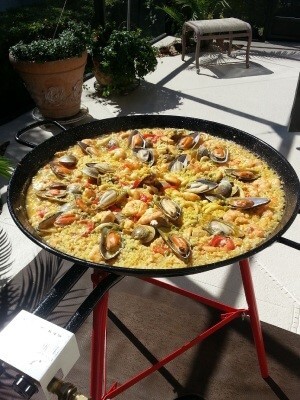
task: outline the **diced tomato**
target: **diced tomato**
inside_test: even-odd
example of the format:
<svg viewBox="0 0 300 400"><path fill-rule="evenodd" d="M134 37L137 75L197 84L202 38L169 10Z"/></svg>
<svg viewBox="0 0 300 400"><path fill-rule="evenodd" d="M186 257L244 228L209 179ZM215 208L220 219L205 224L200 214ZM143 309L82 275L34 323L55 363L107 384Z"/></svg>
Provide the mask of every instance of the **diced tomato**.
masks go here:
<svg viewBox="0 0 300 400"><path fill-rule="evenodd" d="M232 239L229 237L224 236L220 235L214 235L209 242L209 245L215 247L219 247L224 248L229 251L235 249L235 245Z"/></svg>

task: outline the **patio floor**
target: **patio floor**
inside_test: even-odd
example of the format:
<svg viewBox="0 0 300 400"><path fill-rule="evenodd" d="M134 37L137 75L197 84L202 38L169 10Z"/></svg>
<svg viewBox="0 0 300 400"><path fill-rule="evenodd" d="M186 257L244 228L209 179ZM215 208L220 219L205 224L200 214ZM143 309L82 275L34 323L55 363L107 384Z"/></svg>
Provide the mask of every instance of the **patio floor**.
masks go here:
<svg viewBox="0 0 300 400"><path fill-rule="evenodd" d="M300 176L300 142L299 131L289 132L289 122L299 75L300 44L291 43L253 43L250 52L250 69L245 68L245 52L243 48L234 53L235 57L229 58L223 54L208 53L202 56L200 63L200 75L196 74L193 54L187 55L184 63L179 56L159 58L157 70L148 76L134 92L108 100L98 97L94 87L94 77L86 82L82 100L83 106L88 108L88 115L76 124L117 116L140 114L163 114L187 116L211 120L238 128L258 137L274 147L287 158ZM299 270L299 251L280 243L276 243L251 259L252 272L259 312L266 338L267 353L274 382L273 388L261 379L258 370L248 324L238 321L215 337L199 346L161 372L141 383L127 395L122 395L117 398L148 399L174 399L176 395L194 391L208 400L237 398L244 399L296 399L300 390L299 375L300 291ZM141 282L132 289L131 280L127 278L112 290L110 334L113 339L109 359L112 366L108 378L111 382L124 379L126 374L119 371L120 366L127 366L127 371L133 372L132 361L144 362L129 340L127 345L117 331L124 325L141 333L149 334L148 327L152 325L156 328L153 336L145 339L146 343L159 344L164 349L166 339L175 344L184 334L197 329L196 324L200 323L200 328L216 317L207 308L171 298L167 304L164 296L155 289L148 291ZM171 279L174 284L239 308L246 306L240 277L234 264L227 267L195 275ZM24 275L33 264L41 250L21 234L10 217L5 204L0 221L12 244L12 268L9 273L9 277ZM16 163L29 150L13 141L15 132L33 121L32 113L27 113L0 127L0 141L11 140L7 153ZM82 388L87 390L85 361L79 364L69 376ZM89 321L83 326L77 335L83 356L88 349ZM300 215L283 236L296 242L300 242ZM35 129L29 136L39 140L53 134L48 130ZM167 317L168 323L159 325L151 310ZM122 346L131 351L130 355L115 353ZM53 317L55 322L60 323L60 313ZM129 327L131 319L136 328ZM177 320L179 315L183 318L180 324ZM135 317L138 310L142 316ZM122 325L117 322L122 317Z"/></svg>

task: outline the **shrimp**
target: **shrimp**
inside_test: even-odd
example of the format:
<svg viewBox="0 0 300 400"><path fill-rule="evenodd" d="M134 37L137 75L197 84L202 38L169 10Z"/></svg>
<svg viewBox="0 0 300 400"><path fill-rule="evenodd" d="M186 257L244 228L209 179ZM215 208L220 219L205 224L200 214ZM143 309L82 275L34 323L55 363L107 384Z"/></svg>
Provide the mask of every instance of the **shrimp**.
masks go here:
<svg viewBox="0 0 300 400"><path fill-rule="evenodd" d="M148 207L146 203L141 200L132 200L128 202L122 210L122 214L123 214L127 217L131 217L133 216L137 217L141 217L146 211Z"/></svg>

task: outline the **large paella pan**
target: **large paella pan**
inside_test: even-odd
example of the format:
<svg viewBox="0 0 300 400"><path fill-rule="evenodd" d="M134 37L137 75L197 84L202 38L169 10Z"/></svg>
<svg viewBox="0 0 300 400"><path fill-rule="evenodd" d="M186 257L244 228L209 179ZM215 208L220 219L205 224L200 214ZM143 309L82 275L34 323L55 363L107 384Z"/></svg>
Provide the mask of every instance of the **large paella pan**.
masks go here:
<svg viewBox="0 0 300 400"><path fill-rule="evenodd" d="M286 159L270 146L251 135L233 128L212 122L185 117L147 116L123 117L97 121L73 128L59 134L36 147L18 164L9 186L9 208L16 223L29 238L42 247L59 256L78 263L120 274L144 274L154 276L169 276L196 273L228 264L257 253L278 239L290 225L295 217L299 206L299 184L296 174Z"/></svg>

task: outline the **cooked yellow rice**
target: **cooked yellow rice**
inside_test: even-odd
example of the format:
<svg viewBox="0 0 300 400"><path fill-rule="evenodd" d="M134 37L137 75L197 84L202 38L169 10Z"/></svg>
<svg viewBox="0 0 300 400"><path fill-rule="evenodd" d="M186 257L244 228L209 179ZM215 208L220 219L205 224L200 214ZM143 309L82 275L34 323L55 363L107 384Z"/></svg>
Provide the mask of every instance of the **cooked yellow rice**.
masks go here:
<svg viewBox="0 0 300 400"><path fill-rule="evenodd" d="M71 154L77 158L76 167L69 170L65 176L58 178L47 163L34 177L27 193L26 204L29 221L50 246L64 253L92 262L130 268L165 269L205 265L238 256L254 248L269 236L281 219L285 203L282 183L276 173L259 157L236 143L208 134L201 135L201 143L210 151L217 147L227 148L229 152L228 162L216 164L209 156L195 157L196 149L178 150L178 138L191 134L188 130L176 130L172 128L140 129L139 133L152 143L156 160L152 167L137 158L127 141L132 131L115 132L92 139L87 139L83 141L92 148L93 155L85 154L81 147L77 144L55 155L54 162L65 154ZM191 256L186 261L180 258L168 247L159 234L148 244L143 244L131 236L134 227L139 224L139 217L159 209L153 202L156 196L169 198L182 208L182 220L178 225L171 222L166 231L183 237L191 245ZM219 182L226 177L246 197L262 197L270 199L269 203L249 210L233 209L224 201L215 200L209 201L203 196L188 191L189 185L197 179L206 179ZM52 184L59 182L68 185L75 183L81 187L80 193L75 195L69 192L61 201L72 204L76 196L76 204L66 213L76 219L63 226L52 226L46 229L39 229L40 223L53 214L59 212L62 204L54 199L45 199L37 195L38 191L48 188ZM124 210L125 216L119 226L122 232L122 249L114 259L105 260L99 251L100 231L99 227L104 222L111 221L116 222L115 216ZM238 229L240 235L231 235L230 239L234 245L232 250L212 245L211 239L215 236L207 231L207 226L210 220L221 220ZM112 173L101 174L101 182L96 182L88 178L82 171L86 163L104 163L108 163L113 169ZM113 206L104 210L100 209L98 201L104 192L113 187L124 194ZM228 168L241 169L249 169L257 172L260 176L252 182L244 182L236 178L228 177L226 172ZM173 158L182 153L187 154L192 158L189 164L185 169L174 172L169 170L169 158ZM153 173L156 178L165 187L162 191L150 185L139 187L139 181ZM140 205L137 211L130 210L133 205Z"/></svg>

